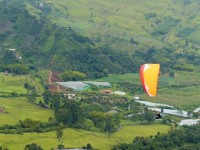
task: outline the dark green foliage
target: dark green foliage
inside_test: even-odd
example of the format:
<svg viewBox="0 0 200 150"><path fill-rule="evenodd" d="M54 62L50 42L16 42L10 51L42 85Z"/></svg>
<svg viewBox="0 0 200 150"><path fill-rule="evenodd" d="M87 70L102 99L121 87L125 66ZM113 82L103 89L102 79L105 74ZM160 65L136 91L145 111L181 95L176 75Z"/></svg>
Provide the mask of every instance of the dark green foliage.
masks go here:
<svg viewBox="0 0 200 150"><path fill-rule="evenodd" d="M58 140L61 141L63 134L64 125L62 123L60 124L59 125L56 130L56 135Z"/></svg>
<svg viewBox="0 0 200 150"><path fill-rule="evenodd" d="M185 150L189 150L191 149L198 150L200 145L199 144L200 140L199 129L200 131L199 125L194 125L196 126L186 126L178 130L173 130L168 133L169 134L164 134L162 135L158 133L157 135L153 137L151 136L146 138L142 137L136 137L131 144L121 144L112 148L114 150L121 149L125 149L130 150L128 149L135 150L158 150L156 149L165 150L176 149Z"/></svg>
<svg viewBox="0 0 200 150"><path fill-rule="evenodd" d="M17 96L18 98L18 93L15 92L11 92L11 96L16 98Z"/></svg>
<svg viewBox="0 0 200 150"><path fill-rule="evenodd" d="M80 123L83 121L83 111L81 107L80 108L80 103L79 103L75 101L71 101L67 100L68 101L65 101L63 106L59 107L57 111L55 112L55 116L56 120L58 123L62 123L72 125Z"/></svg>
<svg viewBox="0 0 200 150"><path fill-rule="evenodd" d="M86 79L87 77L85 74L78 71L68 71L64 72L61 76L61 78L65 81L80 81Z"/></svg>
<svg viewBox="0 0 200 150"><path fill-rule="evenodd" d="M44 102L45 104L49 104L49 103L51 100L51 92L49 91L44 91L42 95L43 97Z"/></svg>
<svg viewBox="0 0 200 150"><path fill-rule="evenodd" d="M37 121L27 118L24 120L20 120L18 124L14 125L8 125L0 126L0 133L7 134L23 134L25 132L37 132L39 133L51 131L55 130L55 124L53 122L49 123L45 123L40 121Z"/></svg>
<svg viewBox="0 0 200 150"><path fill-rule="evenodd" d="M6 50L3 57L3 61L5 64L18 63L19 61L19 60L16 55L15 52L8 50Z"/></svg>
<svg viewBox="0 0 200 150"><path fill-rule="evenodd" d="M30 102L34 103L35 102L37 97L37 93L35 89L33 90L31 90L27 91L27 97Z"/></svg>
<svg viewBox="0 0 200 150"><path fill-rule="evenodd" d="M143 120L144 120L148 122L148 123L152 123L154 120L154 113L150 110L147 108L144 109Z"/></svg>
<svg viewBox="0 0 200 150"><path fill-rule="evenodd" d="M105 122L105 126L104 131L109 133L110 132L113 130L115 125L114 124L113 119L112 121L112 116L106 116Z"/></svg>
<svg viewBox="0 0 200 150"><path fill-rule="evenodd" d="M43 150L43 148L42 147L37 145L38 144L33 143L25 146L25 150Z"/></svg>
<svg viewBox="0 0 200 150"><path fill-rule="evenodd" d="M90 143L88 143L86 147L87 150L92 150L93 149Z"/></svg>
<svg viewBox="0 0 200 150"><path fill-rule="evenodd" d="M66 147L62 144L59 144L58 147L58 149L64 149Z"/></svg>
<svg viewBox="0 0 200 150"><path fill-rule="evenodd" d="M11 64L7 65L0 65L0 71L4 72L5 71L6 71L13 74L28 74L30 70L28 66L27 65L19 64Z"/></svg>

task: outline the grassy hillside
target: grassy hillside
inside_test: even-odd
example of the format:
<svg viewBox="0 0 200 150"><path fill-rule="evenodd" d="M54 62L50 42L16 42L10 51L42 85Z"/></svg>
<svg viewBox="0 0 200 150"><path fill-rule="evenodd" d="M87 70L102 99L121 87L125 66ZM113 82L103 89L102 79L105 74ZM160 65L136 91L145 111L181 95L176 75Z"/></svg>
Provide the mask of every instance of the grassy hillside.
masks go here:
<svg viewBox="0 0 200 150"><path fill-rule="evenodd" d="M127 43L133 38L140 43L138 49L141 45L142 47L146 46L149 47L153 46L158 47L162 47L167 44L177 44L183 47L185 40L189 40L192 43L196 43L199 39L197 35L199 31L198 22L199 10L198 12L199 2L194 0L180 0L176 1L170 0L163 0L158 2L155 0L144 0L140 1L134 0L116 1L108 0L96 1L98 0L78 1L68 1L62 0L58 1L48 0L43 1L42 6L40 0L33 2L26 0L28 9L33 14L45 13L48 18L53 22L61 26L71 27L81 34L91 37L94 40L100 38L104 41L110 37L117 40L109 43L110 44L115 45L114 47L120 46L121 49L127 49L132 50L134 49L133 45ZM123 45L117 44L120 39L126 41L126 43L120 42ZM30 4L35 7L36 8L30 7Z"/></svg>
<svg viewBox="0 0 200 150"><path fill-rule="evenodd" d="M44 122L48 122L49 117L52 117L53 115L53 111L48 109L43 108L27 101L25 98L19 97L21 98L0 98L0 105L4 107L6 112L7 113L4 113L0 114L0 121L1 119L0 125L10 124L14 124L18 123L19 120L25 120L23 119L29 118L35 120L43 121Z"/></svg>
<svg viewBox="0 0 200 150"><path fill-rule="evenodd" d="M41 82L39 78L34 78L29 75L14 75L12 74L6 75L3 73L1 73L0 76L0 96L7 96L14 92L16 92L18 95L22 94L22 95L27 93L27 91L24 87L25 82L26 83L29 83L30 85L35 86L38 92L39 93L43 92L44 89L43 88L40 82Z"/></svg>
<svg viewBox="0 0 200 150"><path fill-rule="evenodd" d="M81 130L77 130L71 129L69 128L64 130L63 143L66 147L73 148L85 146L89 143L95 148L102 150L110 150L113 145L125 142L130 143L135 136L148 136L157 134L157 132L164 133L165 133L169 130L169 126L163 125L151 125L145 126L130 126L124 127L120 130L113 134L109 136L105 134ZM26 133L22 135L10 135L0 134L0 140L2 144L2 146L14 150L20 149L24 149L25 145L33 143L36 143L46 149L56 148L57 146L60 142L57 140L55 131L53 132L43 133L37 134L39 133Z"/></svg>
<svg viewBox="0 0 200 150"><path fill-rule="evenodd" d="M28 77L22 76L16 76L8 75L0 74L0 80L1 78L0 83L1 81L0 88L0 93L8 93L15 92L19 94L22 94L20 93L24 94L26 93L26 89L24 88L24 84L25 82L29 82L31 81L29 77L27 76Z"/></svg>
<svg viewBox="0 0 200 150"><path fill-rule="evenodd" d="M58 1L48 0L43 1L39 0L34 1L28 0L19 0L15 1L0 1L0 11L2 15L0 19L0 53L1 51L0 64L21 63L25 63L36 67L48 69L53 69L62 71L67 70L77 70L86 73L89 77L98 78L105 76L109 73L125 73L136 72L140 65L147 62L156 63L160 63L164 71L171 69L179 70L196 71L200 70L199 64L200 60L198 40L199 27L198 26L198 8L199 2L192 0L179 1L167 0L162 0L158 4L156 0L149 1L145 0L139 2L127 0L123 1L91 1L92 0L71 1L67 2L63 0ZM10 53L9 49L16 49Z"/></svg>

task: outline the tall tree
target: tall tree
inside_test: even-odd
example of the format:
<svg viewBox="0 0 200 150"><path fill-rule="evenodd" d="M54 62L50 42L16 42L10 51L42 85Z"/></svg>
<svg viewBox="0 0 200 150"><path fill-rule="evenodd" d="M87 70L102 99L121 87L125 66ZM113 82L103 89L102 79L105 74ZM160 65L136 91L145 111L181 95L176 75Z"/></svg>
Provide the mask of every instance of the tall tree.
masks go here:
<svg viewBox="0 0 200 150"><path fill-rule="evenodd" d="M56 130L56 135L58 140L62 143L62 141L61 140L63 136L63 132L64 126L61 122Z"/></svg>

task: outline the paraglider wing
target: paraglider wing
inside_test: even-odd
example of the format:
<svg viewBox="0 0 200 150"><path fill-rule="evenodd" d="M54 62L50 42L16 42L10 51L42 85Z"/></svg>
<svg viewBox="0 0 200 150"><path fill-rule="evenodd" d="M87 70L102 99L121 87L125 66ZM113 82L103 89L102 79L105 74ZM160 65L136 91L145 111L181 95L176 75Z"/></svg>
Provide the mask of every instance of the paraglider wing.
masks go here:
<svg viewBox="0 0 200 150"><path fill-rule="evenodd" d="M141 66L140 71L140 76L142 83L142 85L146 93L150 96L156 96L157 89L158 77L160 69L160 64L145 64Z"/></svg>

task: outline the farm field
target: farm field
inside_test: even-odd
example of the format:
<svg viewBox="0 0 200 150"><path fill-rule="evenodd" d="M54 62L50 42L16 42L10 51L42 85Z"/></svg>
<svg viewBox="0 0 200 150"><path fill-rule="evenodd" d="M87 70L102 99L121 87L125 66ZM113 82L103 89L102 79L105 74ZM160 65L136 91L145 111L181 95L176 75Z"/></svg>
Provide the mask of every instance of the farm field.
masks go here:
<svg viewBox="0 0 200 150"><path fill-rule="evenodd" d="M103 150L110 150L113 145L125 142L129 143L132 142L133 138L137 136L148 136L157 134L157 132L163 133L167 133L169 129L169 126L156 124L155 124L150 125L130 126L126 126L114 133L109 135L109 136L105 134L81 130L76 130L69 128L65 129L64 131L63 140L63 144L67 147L71 148L75 147L79 147L86 146L89 142L94 148L98 149ZM0 134L0 140L2 144L3 147L6 147L13 150L24 149L25 145L33 143L36 143L41 146L46 150L50 150L52 148L56 148L58 144L60 144L56 137L56 133L57 132L53 131L52 132L42 133L26 133L22 135L16 135Z"/></svg>
<svg viewBox="0 0 200 150"><path fill-rule="evenodd" d="M0 106L2 106L5 108L6 112L7 113L4 113L0 114L0 125L9 124L14 124L18 123L19 120L24 120L25 118L29 118L35 120L44 121L42 122L47 122L49 118L53 116L53 111L48 109L46 109L31 103L28 101L23 97L18 97L20 98L0 98Z"/></svg>

